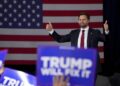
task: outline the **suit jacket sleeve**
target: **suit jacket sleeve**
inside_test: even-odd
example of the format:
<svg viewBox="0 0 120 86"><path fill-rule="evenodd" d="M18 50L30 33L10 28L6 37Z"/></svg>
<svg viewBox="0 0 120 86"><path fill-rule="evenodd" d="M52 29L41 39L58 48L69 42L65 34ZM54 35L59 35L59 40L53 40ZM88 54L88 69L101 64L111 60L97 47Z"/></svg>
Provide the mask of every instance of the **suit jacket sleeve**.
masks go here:
<svg viewBox="0 0 120 86"><path fill-rule="evenodd" d="M98 37L98 41L104 42L105 40L105 34L102 34L98 29L97 31Z"/></svg>
<svg viewBox="0 0 120 86"><path fill-rule="evenodd" d="M54 30L53 34L49 34L54 40L60 43L66 42L70 42L71 40L71 31L69 34L65 35L60 35L55 31Z"/></svg>

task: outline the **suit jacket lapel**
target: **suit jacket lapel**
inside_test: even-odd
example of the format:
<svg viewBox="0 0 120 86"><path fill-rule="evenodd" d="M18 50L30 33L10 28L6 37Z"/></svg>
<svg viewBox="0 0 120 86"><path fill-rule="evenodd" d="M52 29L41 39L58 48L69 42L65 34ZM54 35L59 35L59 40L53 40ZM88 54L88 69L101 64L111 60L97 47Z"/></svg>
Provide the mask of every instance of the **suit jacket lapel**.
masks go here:
<svg viewBox="0 0 120 86"><path fill-rule="evenodd" d="M80 29L78 30L77 31L74 37L75 39L74 38L75 42L75 46L77 47L79 34L80 33Z"/></svg>
<svg viewBox="0 0 120 86"><path fill-rule="evenodd" d="M93 29L89 28L87 41L87 47L90 48L91 44L91 40L92 30Z"/></svg>

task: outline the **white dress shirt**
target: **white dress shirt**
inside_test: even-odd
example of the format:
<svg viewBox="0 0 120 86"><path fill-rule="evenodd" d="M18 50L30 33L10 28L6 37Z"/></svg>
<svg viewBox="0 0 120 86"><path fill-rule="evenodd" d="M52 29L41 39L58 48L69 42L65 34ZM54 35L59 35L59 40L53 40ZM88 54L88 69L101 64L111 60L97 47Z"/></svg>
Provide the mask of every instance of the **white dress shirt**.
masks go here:
<svg viewBox="0 0 120 86"><path fill-rule="evenodd" d="M48 32L52 35L54 31L54 29L53 28L52 30Z"/></svg>
<svg viewBox="0 0 120 86"><path fill-rule="evenodd" d="M87 28L80 28L80 30L78 38L77 47L80 48L81 48L80 44L81 46L81 42L82 30L84 30L84 48L87 48L87 42L88 34L89 26L85 27Z"/></svg>

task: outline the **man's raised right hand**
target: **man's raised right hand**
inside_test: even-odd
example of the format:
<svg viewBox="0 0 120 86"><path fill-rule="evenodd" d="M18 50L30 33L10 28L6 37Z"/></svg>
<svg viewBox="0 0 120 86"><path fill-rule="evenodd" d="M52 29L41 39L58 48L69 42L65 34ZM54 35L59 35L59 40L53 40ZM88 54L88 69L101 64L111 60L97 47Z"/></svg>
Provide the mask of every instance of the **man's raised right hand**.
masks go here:
<svg viewBox="0 0 120 86"><path fill-rule="evenodd" d="M52 31L53 29L53 27L50 21L47 25L46 23L46 30L48 31Z"/></svg>

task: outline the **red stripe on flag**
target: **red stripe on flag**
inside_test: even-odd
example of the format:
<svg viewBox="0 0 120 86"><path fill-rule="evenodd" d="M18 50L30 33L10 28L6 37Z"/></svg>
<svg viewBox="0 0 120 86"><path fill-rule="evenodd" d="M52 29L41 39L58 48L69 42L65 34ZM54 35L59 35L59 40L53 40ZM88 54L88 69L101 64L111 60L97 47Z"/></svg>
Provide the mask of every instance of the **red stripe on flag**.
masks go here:
<svg viewBox="0 0 120 86"><path fill-rule="evenodd" d="M103 11L101 10L92 10L78 11L61 11L63 10L59 11L54 11L50 10L52 11L43 11L43 15L46 16L80 16L78 15L82 12L85 12L91 15L92 16L99 16L103 15Z"/></svg>
<svg viewBox="0 0 120 86"><path fill-rule="evenodd" d="M44 35L40 36L42 35L37 36L39 35L36 36L36 35L31 36L33 35L0 35L0 41L53 41L52 37Z"/></svg>
<svg viewBox="0 0 120 86"><path fill-rule="evenodd" d="M36 61L34 60L7 60L6 62L5 60L5 65L36 65ZM104 63L104 59L102 57L100 60L100 63Z"/></svg>
<svg viewBox="0 0 120 86"><path fill-rule="evenodd" d="M53 41L53 38L51 36L47 35L0 35L0 41L44 41L48 42L49 41Z"/></svg>
<svg viewBox="0 0 120 86"><path fill-rule="evenodd" d="M84 4L94 4L103 3L103 0L43 0L43 3L48 4L81 4L79 3Z"/></svg>
<svg viewBox="0 0 120 86"><path fill-rule="evenodd" d="M36 53L37 49L35 48L0 48L0 50L7 49L9 54L36 54L37 52Z"/></svg>
<svg viewBox="0 0 120 86"><path fill-rule="evenodd" d="M5 65L35 65L36 63L36 61L34 60L7 60L6 62L5 60Z"/></svg>
<svg viewBox="0 0 120 86"><path fill-rule="evenodd" d="M7 49L8 49L8 53L11 54L36 54L37 52L37 48L0 48L0 50ZM103 52L104 47L102 46L103 47L98 47L99 52Z"/></svg>
<svg viewBox="0 0 120 86"><path fill-rule="evenodd" d="M70 29L73 28L71 29L75 28L79 28L80 26L79 27L78 23L52 23L54 28L58 29L56 28L60 29L58 28L63 29L67 29L68 28ZM92 22L91 24L90 22L90 27L95 28L99 28L103 27L103 23L99 22ZM45 22L43 25L43 28L45 28L46 24Z"/></svg>

